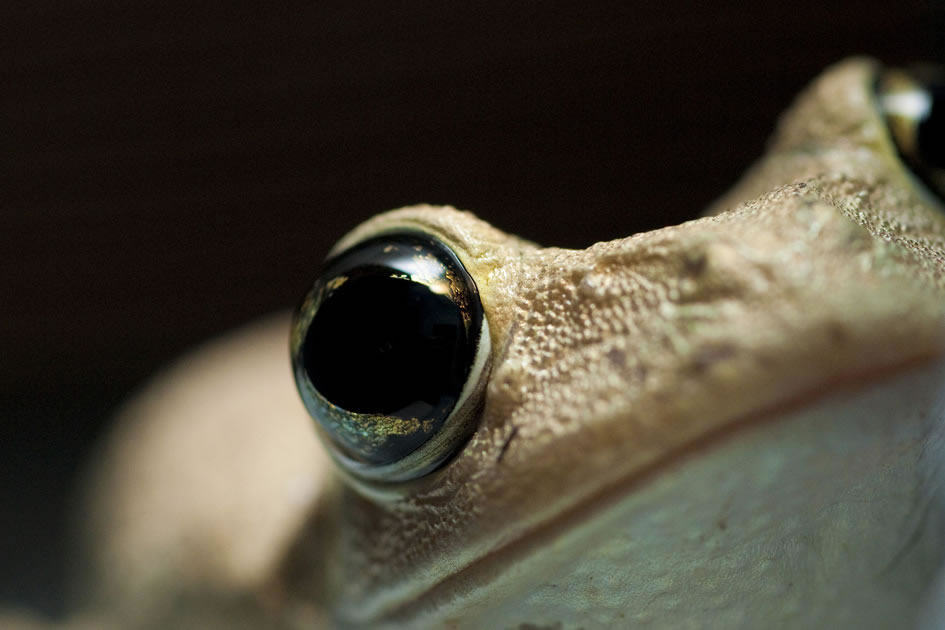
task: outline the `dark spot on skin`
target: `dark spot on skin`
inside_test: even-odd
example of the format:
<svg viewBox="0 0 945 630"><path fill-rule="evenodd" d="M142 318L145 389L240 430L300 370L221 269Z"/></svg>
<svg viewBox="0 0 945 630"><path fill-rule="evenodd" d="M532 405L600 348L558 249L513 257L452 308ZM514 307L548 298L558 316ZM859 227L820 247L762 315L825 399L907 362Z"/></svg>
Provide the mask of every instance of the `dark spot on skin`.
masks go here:
<svg viewBox="0 0 945 630"><path fill-rule="evenodd" d="M716 363L733 357L737 352L734 345L726 343L714 344L704 346L698 349L689 365L691 371L697 373L701 373L712 367Z"/></svg>
<svg viewBox="0 0 945 630"><path fill-rule="evenodd" d="M727 522L725 519L721 519L717 522L717 526L719 530L724 531L727 529Z"/></svg>
<svg viewBox="0 0 945 630"><path fill-rule="evenodd" d="M501 462L505 455L509 447L512 440L514 439L518 432L518 427L514 426L504 441L497 458L497 462Z"/></svg>
<svg viewBox="0 0 945 630"><path fill-rule="evenodd" d="M843 345L848 341L849 336L845 328L840 323L831 323L828 327L827 333L832 343L838 346Z"/></svg>
<svg viewBox="0 0 945 630"><path fill-rule="evenodd" d="M704 271L707 265L707 257L705 251L701 250L687 252L683 259L684 272L685 271L687 275L699 275Z"/></svg>
<svg viewBox="0 0 945 630"><path fill-rule="evenodd" d="M620 368L625 367L626 361L626 356L624 352L618 349L614 348L607 351L606 355L607 359L611 361L614 365Z"/></svg>
<svg viewBox="0 0 945 630"><path fill-rule="evenodd" d="M755 355L755 359L761 366L768 367L778 364L778 360L776 356L768 352L759 352Z"/></svg>
<svg viewBox="0 0 945 630"><path fill-rule="evenodd" d="M605 353L605 358L610 362L613 367L622 372L630 380L635 382L642 383L646 381L648 375L648 371L647 367L636 362L628 362L626 353L622 350L616 348L612 348Z"/></svg>

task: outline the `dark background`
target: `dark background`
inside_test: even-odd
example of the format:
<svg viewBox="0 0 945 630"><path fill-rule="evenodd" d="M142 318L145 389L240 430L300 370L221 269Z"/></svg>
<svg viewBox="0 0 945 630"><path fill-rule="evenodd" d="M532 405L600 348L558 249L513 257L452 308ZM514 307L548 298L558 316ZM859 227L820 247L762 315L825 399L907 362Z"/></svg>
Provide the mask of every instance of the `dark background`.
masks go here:
<svg viewBox="0 0 945 630"><path fill-rule="evenodd" d="M198 341L263 314L292 305L300 297L332 242L353 225L379 211L417 202L448 203L470 209L502 228L543 243L577 247L692 218L760 153L777 116L797 91L826 65L852 53L869 53L891 63L945 59L945 10L932 0L750 3L585 2L554 11L537 3L430 1L401 2L289 1L268 8L179 2L34 1L0 6L0 515L0 600L61 611L67 560L68 507L83 455L107 424L110 410L154 370Z"/></svg>

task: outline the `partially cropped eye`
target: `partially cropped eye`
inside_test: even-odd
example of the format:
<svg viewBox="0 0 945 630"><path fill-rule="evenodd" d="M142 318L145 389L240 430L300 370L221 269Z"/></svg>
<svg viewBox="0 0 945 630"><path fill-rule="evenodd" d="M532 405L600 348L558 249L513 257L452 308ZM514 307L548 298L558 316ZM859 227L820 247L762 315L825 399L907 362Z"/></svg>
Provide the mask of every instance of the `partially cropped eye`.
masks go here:
<svg viewBox="0 0 945 630"><path fill-rule="evenodd" d="M489 333L476 285L452 250L438 240L418 231L388 232L358 243L330 260L299 308L292 331L292 361L296 382L303 401L338 462L358 476L381 481L400 481L421 476L441 465L460 448L476 427L490 351Z"/></svg>
<svg viewBox="0 0 945 630"><path fill-rule="evenodd" d="M878 98L891 134L901 156L915 174L925 181L939 197L945 197L945 77L939 69L923 68L910 73L899 70L887 70L880 77L878 83Z"/></svg>

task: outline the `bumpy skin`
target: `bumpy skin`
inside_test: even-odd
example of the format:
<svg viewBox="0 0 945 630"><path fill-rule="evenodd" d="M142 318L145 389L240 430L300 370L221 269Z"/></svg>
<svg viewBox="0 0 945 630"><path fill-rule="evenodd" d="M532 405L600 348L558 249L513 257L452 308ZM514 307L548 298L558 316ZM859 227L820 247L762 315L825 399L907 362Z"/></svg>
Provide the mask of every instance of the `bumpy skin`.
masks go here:
<svg viewBox="0 0 945 630"><path fill-rule="evenodd" d="M287 320L276 320L236 334L178 366L128 408L95 473L86 532L86 603L124 619L168 619L168 601L181 596L222 626L253 613L292 625L455 624L474 607L482 587L503 574L510 559L532 553L529 540L553 541L556 530L595 516L590 506L618 502L682 457L738 432L738 428L841 387L861 384L940 356L945 345L945 216L940 203L912 179L899 160L873 100L874 63L855 59L832 68L812 85L784 117L765 157L701 219L576 251L537 246L498 231L469 214L448 208L414 207L383 214L354 229L335 250L390 227L419 227L450 244L477 283L491 332L493 359L480 427L451 464L426 478L392 488L357 486L340 478L322 451L292 389L286 353ZM918 578L932 580L927 566Z"/></svg>

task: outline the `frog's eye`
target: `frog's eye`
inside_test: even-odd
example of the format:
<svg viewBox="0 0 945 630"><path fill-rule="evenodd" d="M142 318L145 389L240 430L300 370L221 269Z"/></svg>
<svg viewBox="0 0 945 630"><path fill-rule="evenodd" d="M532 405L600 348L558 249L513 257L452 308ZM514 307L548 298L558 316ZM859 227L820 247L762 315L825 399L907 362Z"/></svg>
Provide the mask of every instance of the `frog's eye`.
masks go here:
<svg viewBox="0 0 945 630"><path fill-rule="evenodd" d="M940 71L927 68L911 74L898 70L887 70L880 77L878 83L878 98L892 137L902 158L918 176L928 184L932 190L941 197L945 197L945 79Z"/></svg>
<svg viewBox="0 0 945 630"><path fill-rule="evenodd" d="M338 462L355 475L378 481L400 481L418 477L441 465L462 446L477 425L490 351L489 332L476 285L452 250L434 237L415 231L388 232L359 243L329 260L299 309L292 330L292 361L296 382L303 401Z"/></svg>

